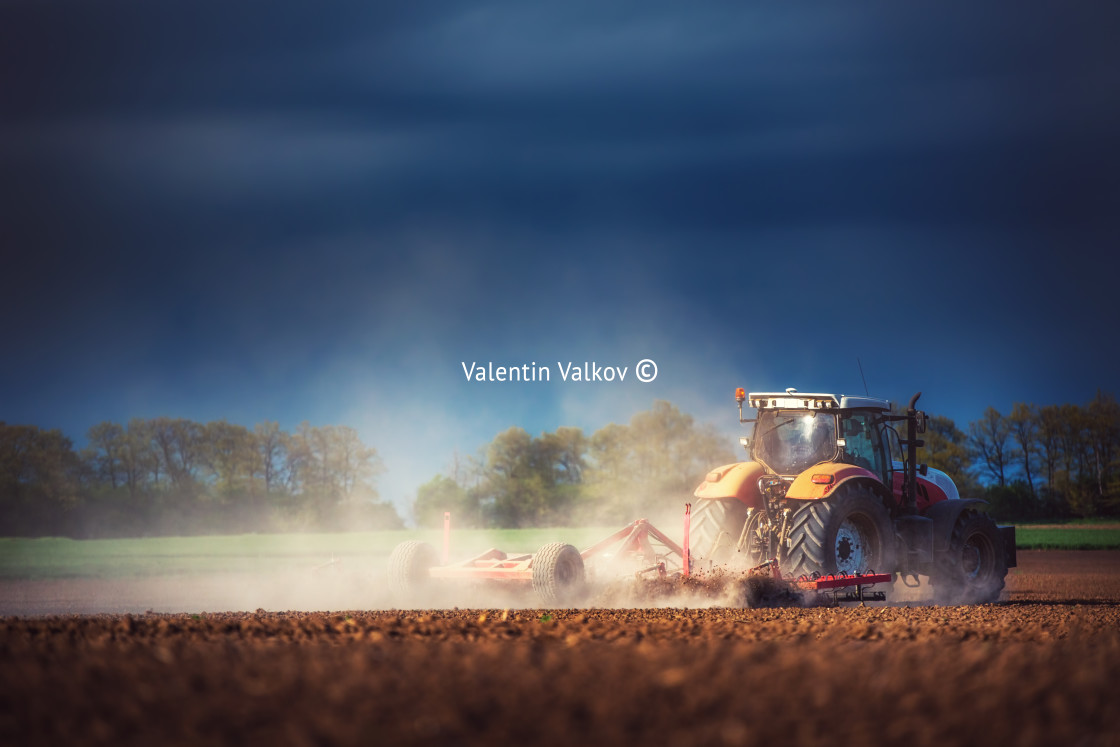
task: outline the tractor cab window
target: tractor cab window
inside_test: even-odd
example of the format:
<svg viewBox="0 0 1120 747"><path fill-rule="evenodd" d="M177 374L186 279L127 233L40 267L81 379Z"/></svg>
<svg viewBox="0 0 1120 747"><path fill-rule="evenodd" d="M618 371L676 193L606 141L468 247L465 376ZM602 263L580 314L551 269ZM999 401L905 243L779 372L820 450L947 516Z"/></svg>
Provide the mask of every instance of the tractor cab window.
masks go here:
<svg viewBox="0 0 1120 747"><path fill-rule="evenodd" d="M841 418L841 437L845 439L845 461L870 470L881 477L885 476L882 446L879 429L873 414L865 412L851 412Z"/></svg>
<svg viewBox="0 0 1120 747"><path fill-rule="evenodd" d="M830 413L802 410L761 410L756 423L754 441L755 457L778 474L788 475L797 474L821 462L832 460L836 457L836 416Z"/></svg>

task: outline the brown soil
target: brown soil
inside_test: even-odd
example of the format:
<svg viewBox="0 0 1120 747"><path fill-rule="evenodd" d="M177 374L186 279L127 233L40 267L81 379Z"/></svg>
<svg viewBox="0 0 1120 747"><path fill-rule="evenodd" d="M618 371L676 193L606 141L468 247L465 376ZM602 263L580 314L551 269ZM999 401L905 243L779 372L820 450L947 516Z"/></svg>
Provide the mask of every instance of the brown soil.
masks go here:
<svg viewBox="0 0 1120 747"><path fill-rule="evenodd" d="M794 609L651 609L386 611L103 615L0 618L0 744L191 744L571 744L925 744L1120 745L1113 704L1120 679L1120 552L1024 552L1008 582L1007 603L971 607L887 606Z"/></svg>

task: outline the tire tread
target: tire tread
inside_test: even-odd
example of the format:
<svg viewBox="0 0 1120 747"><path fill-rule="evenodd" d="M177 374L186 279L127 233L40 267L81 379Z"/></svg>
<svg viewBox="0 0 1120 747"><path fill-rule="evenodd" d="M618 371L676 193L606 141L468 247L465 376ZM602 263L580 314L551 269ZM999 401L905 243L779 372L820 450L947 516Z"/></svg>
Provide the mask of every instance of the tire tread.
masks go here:
<svg viewBox="0 0 1120 747"><path fill-rule="evenodd" d="M560 542L545 544L532 558L532 586L543 602L552 605L562 605L570 602L579 597L583 590L585 577L582 557L577 549L572 545ZM577 569L576 578L563 584L557 575L557 569L564 563L572 563Z"/></svg>
<svg viewBox="0 0 1120 747"><path fill-rule="evenodd" d="M781 566L784 573L798 577L819 573L824 574L835 573L827 541L832 525L843 520L852 504L874 514L874 521L880 531L878 555L874 562L881 567L872 569L884 573L894 573L894 531L889 516L874 492L865 486L857 485L843 486L829 498L811 502L794 512L788 535L788 545L783 554Z"/></svg>

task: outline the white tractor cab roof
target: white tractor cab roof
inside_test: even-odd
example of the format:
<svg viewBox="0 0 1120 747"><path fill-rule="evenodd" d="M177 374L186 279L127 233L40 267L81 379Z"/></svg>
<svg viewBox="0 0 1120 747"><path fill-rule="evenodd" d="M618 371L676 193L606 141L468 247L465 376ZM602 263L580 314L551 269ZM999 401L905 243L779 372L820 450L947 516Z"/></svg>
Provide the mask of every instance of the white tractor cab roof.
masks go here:
<svg viewBox="0 0 1120 747"><path fill-rule="evenodd" d="M877 398L840 395L817 393L800 393L791 388L781 393L752 392L748 396L749 407L760 409L784 408L789 409L818 409L822 410L841 409L874 409L888 412L891 406L888 400Z"/></svg>

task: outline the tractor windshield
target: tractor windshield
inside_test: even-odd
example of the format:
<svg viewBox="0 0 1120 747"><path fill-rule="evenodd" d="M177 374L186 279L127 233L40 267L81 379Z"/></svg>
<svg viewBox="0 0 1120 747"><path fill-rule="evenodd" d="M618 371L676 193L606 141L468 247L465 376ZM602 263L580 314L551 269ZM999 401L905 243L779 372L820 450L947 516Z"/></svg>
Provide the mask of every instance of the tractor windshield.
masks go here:
<svg viewBox="0 0 1120 747"><path fill-rule="evenodd" d="M836 420L833 414L807 410L761 410L758 415L753 441L754 456L777 473L785 475L797 474L818 463L834 459L837 453L836 436Z"/></svg>

